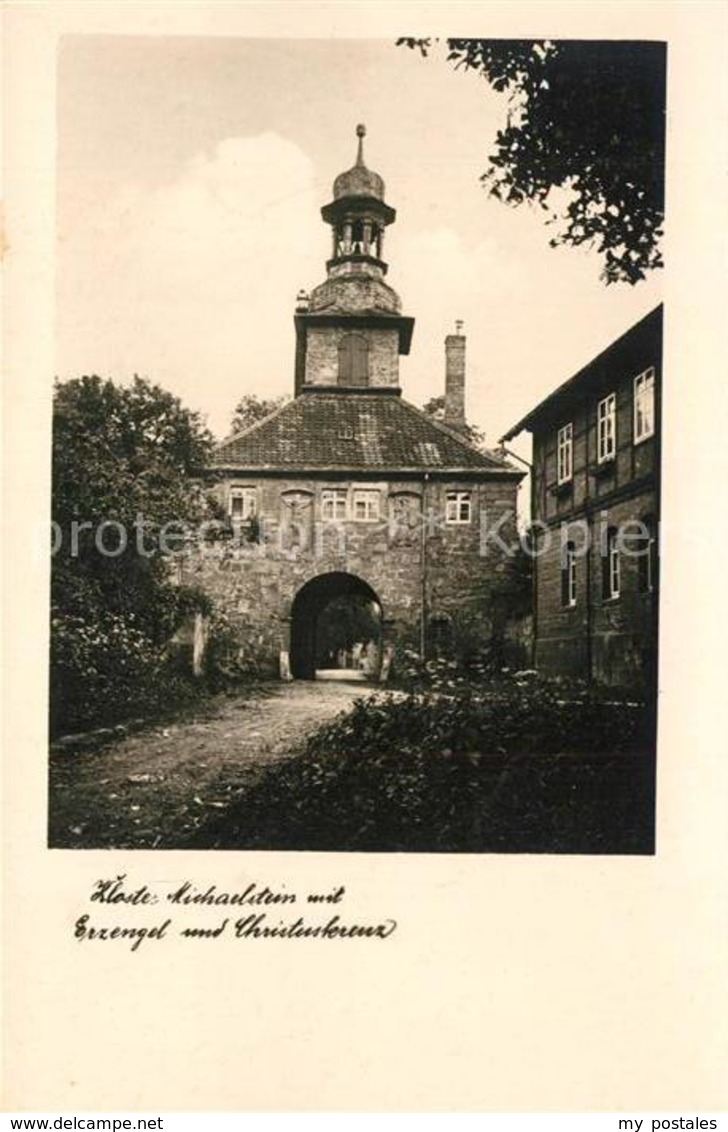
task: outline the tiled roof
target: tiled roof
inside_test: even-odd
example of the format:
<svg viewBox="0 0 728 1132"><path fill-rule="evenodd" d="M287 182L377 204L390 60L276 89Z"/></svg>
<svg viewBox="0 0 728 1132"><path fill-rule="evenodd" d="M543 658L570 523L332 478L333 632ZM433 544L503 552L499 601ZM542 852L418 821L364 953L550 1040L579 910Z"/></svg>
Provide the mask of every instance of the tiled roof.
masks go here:
<svg viewBox="0 0 728 1132"><path fill-rule="evenodd" d="M213 468L295 471L314 470L387 470L420 471L475 470L504 474L522 474L497 453L480 451L451 430L392 393L311 392L304 393L250 428L227 439L216 448L213 458Z"/></svg>

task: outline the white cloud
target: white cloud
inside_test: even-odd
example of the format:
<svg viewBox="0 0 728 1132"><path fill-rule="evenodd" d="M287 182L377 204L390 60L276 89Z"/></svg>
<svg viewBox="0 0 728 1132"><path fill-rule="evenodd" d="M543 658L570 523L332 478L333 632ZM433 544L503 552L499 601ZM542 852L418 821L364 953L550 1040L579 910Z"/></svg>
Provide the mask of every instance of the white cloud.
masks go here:
<svg viewBox="0 0 728 1132"><path fill-rule="evenodd" d="M61 310L74 310L74 320L59 323L59 368L64 377L92 370L124 379L137 371L174 389L191 405L212 405L211 424L223 432L236 399L247 390L287 391L292 383L292 310L297 288L320 278L327 248L325 235L315 221L318 204L311 162L297 145L273 133L224 140L210 153L197 154L175 181L149 191L134 183L122 186L112 202L60 247L59 293Z"/></svg>
<svg viewBox="0 0 728 1132"><path fill-rule="evenodd" d="M491 443L537 402L660 301L658 276L640 285L640 309L635 313L635 292L626 285L607 287L599 279L599 257L582 249L548 247L551 229L544 227L540 213L523 208L513 209L483 200L483 222L477 230L493 235L469 241L449 227L437 227L421 233L408 245L406 260L393 266L392 284L401 290L405 311L417 318L411 357L404 366L406 396L419 402L444 391L444 336L453 330L455 319L464 319L467 338L467 402L469 417L483 428ZM595 342L594 326L602 327L603 339Z"/></svg>
<svg viewBox="0 0 728 1132"><path fill-rule="evenodd" d="M313 164L300 147L276 133L221 140L211 152L197 153L171 182L152 189L130 182L60 244L59 370L63 377L92 371L126 380L137 371L179 394L189 406L206 410L213 430L225 434L235 402L247 391L269 396L292 391L294 350L293 307L297 290L323 281L329 234L318 214L329 188L315 182ZM459 317L467 324L468 413L493 442L522 414L659 301L659 277L641 285L637 312L634 292L626 286L605 288L598 278L598 257L571 248L551 249L541 212L506 208L482 194L457 230L447 224L444 207L429 214L429 226L414 229L405 209L387 237L388 281L401 294L404 311L417 319L412 354L402 365L404 396L418 404L442 391L444 380L444 338ZM595 343L594 326L600 326L604 338Z"/></svg>

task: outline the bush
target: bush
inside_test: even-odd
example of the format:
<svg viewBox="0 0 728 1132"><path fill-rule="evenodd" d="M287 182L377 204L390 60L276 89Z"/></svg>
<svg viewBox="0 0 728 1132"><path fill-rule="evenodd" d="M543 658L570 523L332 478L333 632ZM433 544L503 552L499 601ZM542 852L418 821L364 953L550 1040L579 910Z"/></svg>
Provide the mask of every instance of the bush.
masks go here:
<svg viewBox="0 0 728 1132"><path fill-rule="evenodd" d="M51 623L50 718L52 734L115 723L127 718L163 708L174 702L191 698L195 693L188 680L172 670L161 650L139 629L132 615L109 614L93 620L54 611Z"/></svg>
<svg viewBox="0 0 728 1132"><path fill-rule="evenodd" d="M484 682L501 684L511 680L513 670L506 665L506 655L516 650L516 646L506 646L501 639L495 638L483 646L482 642L468 644L460 640L454 655L430 657L424 660L416 650L405 648L399 652L392 683L395 687L409 691L450 691L475 685L482 690Z"/></svg>
<svg viewBox="0 0 728 1132"><path fill-rule="evenodd" d="M52 508L55 527L51 574L51 724L53 732L111 723L132 715L158 710L195 694L191 682L168 661L165 646L191 611L206 612L210 602L201 591L171 584L171 559L158 539L162 527L171 521L195 524L208 517L209 505L200 477L208 461L213 439L197 414L185 409L176 397L136 377L131 385L119 386L93 375L56 385L54 394ZM105 553L98 541L99 530L108 522L116 533L115 554Z"/></svg>
<svg viewBox="0 0 728 1132"><path fill-rule="evenodd" d="M613 693L542 680L528 673L503 681L485 693L481 686L464 684L447 662L427 662L423 674L431 680L430 689L418 693L377 695L357 701L350 713L319 731L312 741L313 751L333 750L354 755L391 750L435 753L482 753L496 755L630 751L650 748L653 741L652 714L647 705L611 698Z"/></svg>
<svg viewBox="0 0 728 1132"><path fill-rule="evenodd" d="M257 663L248 657L226 615L214 610L207 595L190 587L160 591L169 600L164 608L169 630L198 612L208 618L208 635L201 679L192 676L191 644L176 645L167 635L164 640L154 639L134 614L100 613L73 615L53 609L51 621L50 714L52 735L113 724L135 717L163 713L213 694L240 689L241 685L262 678Z"/></svg>
<svg viewBox="0 0 728 1132"><path fill-rule="evenodd" d="M260 679L263 675L256 660L246 652L245 646L241 642L239 632L234 629L226 613L219 611L214 612L209 621L208 636L203 665L204 680L207 688L212 692L231 691L243 684Z"/></svg>
<svg viewBox="0 0 728 1132"><path fill-rule="evenodd" d="M575 685L567 690L525 673L490 693L392 693L355 701L353 709L316 732L298 757L267 769L245 800L195 835L190 847L351 851L652 853L654 832L654 735L649 707L613 701Z"/></svg>

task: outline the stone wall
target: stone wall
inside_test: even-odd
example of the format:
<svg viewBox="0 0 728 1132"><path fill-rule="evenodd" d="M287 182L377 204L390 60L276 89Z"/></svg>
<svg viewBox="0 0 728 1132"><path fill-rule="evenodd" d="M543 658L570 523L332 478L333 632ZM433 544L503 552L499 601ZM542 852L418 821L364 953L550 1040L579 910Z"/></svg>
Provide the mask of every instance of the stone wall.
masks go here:
<svg viewBox="0 0 728 1132"><path fill-rule="evenodd" d="M309 309L313 312L325 312L333 307L345 311L349 314L364 313L374 310L382 310L392 313L399 313L401 306L399 298L395 291L379 277L379 272L373 273L360 271L353 273L336 273L311 291Z"/></svg>
<svg viewBox="0 0 728 1132"><path fill-rule="evenodd" d="M499 546L484 539L481 522L497 526L502 539L515 536L516 484L495 479L478 482L465 480L397 481L332 478L289 479L272 476L232 478L216 488L224 504L231 485L255 486L258 498L258 525L239 531L239 537L214 541L190 554L180 567L180 577L186 584L201 585L228 616L240 644L241 655L271 674L278 673L280 655L289 649L291 612L296 595L307 582L324 573L342 572L359 578L375 591L383 610L386 639L393 643L418 644L424 592L428 619L440 615L466 627L476 643L487 644L496 628L494 610L503 608L503 587L508 585L508 556ZM347 493L350 505L356 488L380 492L380 519L371 523L347 519L334 523L323 519L322 492L333 488ZM473 501L471 523L454 526L445 523L445 498L447 490L470 490Z"/></svg>
<svg viewBox="0 0 728 1132"><path fill-rule="evenodd" d="M304 377L305 384L320 385L337 385L339 358L338 351L339 343L344 336L353 332L366 339L368 344L369 385L376 387L397 386L399 381L399 339L397 330L352 329L344 327L312 327L308 330Z"/></svg>

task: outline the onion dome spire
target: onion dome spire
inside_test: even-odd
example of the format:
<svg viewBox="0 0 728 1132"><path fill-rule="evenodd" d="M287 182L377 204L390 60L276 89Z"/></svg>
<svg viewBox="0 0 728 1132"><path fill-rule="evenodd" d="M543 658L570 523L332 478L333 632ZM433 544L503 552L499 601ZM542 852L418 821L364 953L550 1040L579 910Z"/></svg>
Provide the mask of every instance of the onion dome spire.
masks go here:
<svg viewBox="0 0 728 1132"><path fill-rule="evenodd" d="M359 140L358 143L358 148L356 164L358 166L365 166L363 155L363 140L366 135L366 126L363 124L358 124L356 128L356 134Z"/></svg>
<svg viewBox="0 0 728 1132"><path fill-rule="evenodd" d="M356 128L357 147L355 165L335 179L332 199L321 208L321 217L330 228L331 253L326 262L326 279L308 294L301 293L297 299L295 317L297 332L296 395L307 389L338 381L340 392L369 382L369 363L362 360L371 343L380 347L387 359L370 384L398 391L398 356L409 352L414 320L402 314L399 296L385 280L388 270L384 257L385 229L396 220L396 211L384 199L385 186L381 177L366 167L364 155L365 125L359 124ZM310 355L308 351L309 334L311 342L320 343ZM337 349L339 353L338 379L333 358Z"/></svg>
<svg viewBox="0 0 728 1132"><path fill-rule="evenodd" d="M342 276L362 278L366 276L380 284L388 269L383 257L384 237L386 227L395 221L396 211L384 201L385 186L381 177L366 166L364 159L363 145L366 129L362 123L356 126L356 136L358 140L356 160L352 168L336 177L333 188L333 199L321 209L322 218L332 228L332 254L326 265L329 278ZM380 296L386 308L398 309L398 300L393 292L386 297Z"/></svg>
<svg viewBox="0 0 728 1132"><path fill-rule="evenodd" d="M368 169L364 161L363 148L363 140L366 135L366 126L360 123L356 128L356 135L358 139L357 155L355 165L349 170L339 175L335 180L333 188L333 196L335 201L346 197L366 197L384 201L385 186L383 179L376 173Z"/></svg>

